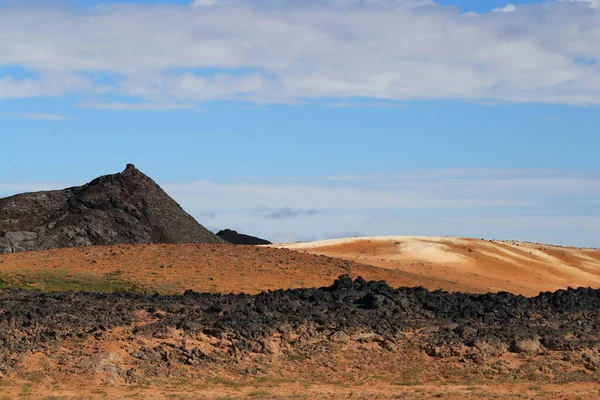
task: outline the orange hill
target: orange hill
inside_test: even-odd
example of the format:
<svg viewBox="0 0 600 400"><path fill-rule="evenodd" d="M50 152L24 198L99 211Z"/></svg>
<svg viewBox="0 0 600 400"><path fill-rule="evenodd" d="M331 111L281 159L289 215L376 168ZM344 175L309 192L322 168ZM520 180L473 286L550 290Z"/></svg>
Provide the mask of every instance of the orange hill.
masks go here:
<svg viewBox="0 0 600 400"><path fill-rule="evenodd" d="M142 290L170 294L182 293L188 289L204 292L243 292L252 294L267 290L329 286L339 275L349 274L354 278L360 275L366 279L385 280L395 286L411 286L419 284L409 274L316 255L298 253L290 250L259 247L207 244L155 244L151 245L124 245L62 249L6 254L0 254L0 287L26 287L52 291L69 290L96 291L110 291L130 288L133 282Z"/></svg>
<svg viewBox="0 0 600 400"><path fill-rule="evenodd" d="M531 296L537 295L541 291L553 291L570 287L600 287L600 250L565 247L513 241L492 241L476 239L441 237L389 236L339 239L307 243L282 244L273 246L314 254L335 257L375 266L388 271L401 271L428 289L442 289L450 291L466 291L475 293L504 291Z"/></svg>
<svg viewBox="0 0 600 400"><path fill-rule="evenodd" d="M0 287L26 287L47 290L78 290L107 291L128 289L132 283L145 292L180 293L188 289L206 292L257 293L266 290L328 286L341 274L349 274L353 277L361 276L368 280L385 280L392 286L423 286L431 290L439 289L477 293L493 291L506 291L531 296L547 290L552 291L569 287L600 287L600 251L529 243L434 237L368 237L259 247L205 244L147 245L124 245L51 250L0 255Z"/></svg>

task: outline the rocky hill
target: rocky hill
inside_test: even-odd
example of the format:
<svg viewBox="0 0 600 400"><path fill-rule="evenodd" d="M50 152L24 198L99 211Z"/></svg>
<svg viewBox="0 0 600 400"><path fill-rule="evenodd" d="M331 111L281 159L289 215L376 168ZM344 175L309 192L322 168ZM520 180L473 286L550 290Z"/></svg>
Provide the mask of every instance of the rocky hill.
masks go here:
<svg viewBox="0 0 600 400"><path fill-rule="evenodd" d="M256 237L244 234L239 233L234 230L226 229L218 232L217 236L228 242L232 244L239 245L268 245L273 244L266 240Z"/></svg>
<svg viewBox="0 0 600 400"><path fill-rule="evenodd" d="M20 194L0 200L0 253L8 253L43 249L131 243L179 243L188 242L223 243L225 242L206 229L184 210L150 178L135 168L133 164L128 164L124 172L100 177L85 185L61 190Z"/></svg>

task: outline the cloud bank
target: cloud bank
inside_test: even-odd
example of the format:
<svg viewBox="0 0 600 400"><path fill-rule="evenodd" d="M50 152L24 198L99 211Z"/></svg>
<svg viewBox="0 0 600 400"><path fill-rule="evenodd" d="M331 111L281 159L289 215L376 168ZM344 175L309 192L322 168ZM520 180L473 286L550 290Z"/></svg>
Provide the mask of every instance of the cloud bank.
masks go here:
<svg viewBox="0 0 600 400"><path fill-rule="evenodd" d="M245 179L228 182L203 181L165 184L164 188L188 210L213 229L230 228L278 241L312 240L336 237L367 235L439 235L524 240L579 246L600 247L600 175L597 171L500 170L458 170L426 170L408 171L395 175L308 177L281 178L277 180ZM208 211L211 216L210 220L204 218Z"/></svg>
<svg viewBox="0 0 600 400"><path fill-rule="evenodd" d="M479 237L489 239L511 239L600 248L600 171L534 170L478 170L445 169L441 170L409 170L393 175L372 175L280 178L276 179L242 178L226 182L207 181L158 183L191 214L213 231L229 228L278 242L287 241L327 239L337 237L372 235L422 235ZM0 183L0 196L27 191L66 187L75 184L13 183Z"/></svg>
<svg viewBox="0 0 600 400"><path fill-rule="evenodd" d="M14 118L36 120L61 121L68 119L66 116L48 113L0 113L0 118Z"/></svg>
<svg viewBox="0 0 600 400"><path fill-rule="evenodd" d="M457 9L419 0L334 0L295 2L272 0L257 2L198 0L186 6L164 5L109 5L76 9L44 3L28 8L20 2L0 6L0 100L39 97L54 97L74 94L85 100L82 104L116 103L113 97L162 105L199 103L214 100L228 100L261 103L295 103L309 100L366 98L397 101L420 99L460 99L470 101L535 102L583 105L600 103L600 3L596 0L547 2L531 5L510 6L485 14L460 14ZM14 73L15 68L32 76Z"/></svg>

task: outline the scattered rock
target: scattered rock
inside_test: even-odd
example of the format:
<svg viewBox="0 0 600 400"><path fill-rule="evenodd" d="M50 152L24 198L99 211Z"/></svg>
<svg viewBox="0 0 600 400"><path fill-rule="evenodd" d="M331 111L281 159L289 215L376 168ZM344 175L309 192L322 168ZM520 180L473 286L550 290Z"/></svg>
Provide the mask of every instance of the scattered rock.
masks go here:
<svg viewBox="0 0 600 400"><path fill-rule="evenodd" d="M225 333L221 330L217 328L208 328L203 330L203 333L208 336L220 339L224 339L226 337Z"/></svg>
<svg viewBox="0 0 600 400"><path fill-rule="evenodd" d="M281 352L277 346L273 341L266 339L262 341L262 345L263 353L276 356L280 355Z"/></svg>
<svg viewBox="0 0 600 400"><path fill-rule="evenodd" d="M466 354L466 358L477 364L485 364L490 359L496 358L502 355L508 350L508 345L497 339L485 340L487 339L477 339L473 346ZM460 353L457 348L453 353Z"/></svg>
<svg viewBox="0 0 600 400"><path fill-rule="evenodd" d="M384 340L382 336L371 332L372 333L362 333L354 335L351 336L351 340L361 343L381 342Z"/></svg>
<svg viewBox="0 0 600 400"><path fill-rule="evenodd" d="M543 347L538 338L534 339L518 339L513 342L510 349L512 352L519 353L534 354L539 353L543 351Z"/></svg>
<svg viewBox="0 0 600 400"><path fill-rule="evenodd" d="M346 343L350 340L350 336L345 332L341 331L337 331L330 336L330 340L334 342L339 343L345 344Z"/></svg>
<svg viewBox="0 0 600 400"><path fill-rule="evenodd" d="M600 358L597 353L596 353L592 351L585 351L582 355L582 356L584 363L585 368L591 371L596 371L600 370Z"/></svg>
<svg viewBox="0 0 600 400"><path fill-rule="evenodd" d="M118 383L123 373L121 362L122 361L121 356L117 353L101 353L95 355L88 359L80 363L81 367L97 374L103 375L105 384L110 385Z"/></svg>
<svg viewBox="0 0 600 400"><path fill-rule="evenodd" d="M451 349L448 347L436 346L430 345L432 346L428 346L424 349L426 354L430 356L430 357L441 358L441 359L451 357L452 355Z"/></svg>
<svg viewBox="0 0 600 400"><path fill-rule="evenodd" d="M386 350L391 352L395 352L397 348L396 344L391 341L387 340L382 343L381 342L381 347Z"/></svg>
<svg viewBox="0 0 600 400"><path fill-rule="evenodd" d="M478 340L475 344L475 349L486 359L498 357L507 352L508 350L508 346L500 340L496 339L497 340L491 339L493 340Z"/></svg>
<svg viewBox="0 0 600 400"><path fill-rule="evenodd" d="M200 363L200 361L207 359L210 359L210 356L205 353L201 348L196 347L191 350L191 351L187 353L185 359L185 363L189 365L196 365Z"/></svg>

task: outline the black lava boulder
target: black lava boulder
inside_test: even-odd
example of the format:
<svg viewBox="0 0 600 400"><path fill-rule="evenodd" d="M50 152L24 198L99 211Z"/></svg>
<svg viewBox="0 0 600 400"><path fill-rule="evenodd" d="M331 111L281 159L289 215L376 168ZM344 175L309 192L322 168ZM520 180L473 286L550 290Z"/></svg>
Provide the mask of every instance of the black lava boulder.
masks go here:
<svg viewBox="0 0 600 400"><path fill-rule="evenodd" d="M268 245L273 243L266 240L260 238L239 233L234 230L226 229L218 232L217 236L229 243L237 245Z"/></svg>

